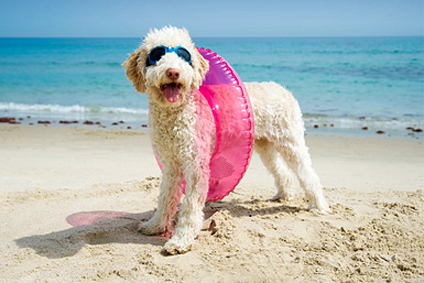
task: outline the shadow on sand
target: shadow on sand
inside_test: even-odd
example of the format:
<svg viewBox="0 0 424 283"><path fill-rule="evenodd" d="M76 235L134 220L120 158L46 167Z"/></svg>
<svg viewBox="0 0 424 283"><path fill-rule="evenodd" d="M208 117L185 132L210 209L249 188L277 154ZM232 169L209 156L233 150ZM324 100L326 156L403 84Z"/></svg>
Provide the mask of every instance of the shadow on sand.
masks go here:
<svg viewBox="0 0 424 283"><path fill-rule="evenodd" d="M82 212L71 215L65 220L74 227L64 230L43 235L35 235L18 239L14 241L22 248L30 248L36 251L37 254L48 258L61 258L73 256L87 244L92 245L98 245L112 243L124 243L147 244L162 246L168 239L160 236L155 237L145 236L138 232L138 226L141 221L147 220L153 215L153 211L150 211L138 214L133 214L121 212L103 211L94 211L92 212Z"/></svg>
<svg viewBox="0 0 424 283"><path fill-rule="evenodd" d="M131 243L145 245L163 246L172 234L167 234L159 236L145 236L138 232L138 227L141 221L145 221L149 219L153 216L154 211L150 211L138 214L132 214L123 212L107 211L93 211L89 212L81 212L73 214L67 217L66 221L74 227L68 229L43 235L35 235L18 239L14 241L22 248L30 248L36 251L37 254L48 258L61 258L73 256L86 245L99 245L111 243ZM215 223L212 216L219 210L228 210L233 217L238 217L262 215L268 214L269 215L282 213L293 214L306 210L296 207L276 204L275 202L255 200L244 202L233 201L228 202L222 201L207 204L205 208L205 229L212 232L213 235L219 227L215 227ZM263 204L259 208L254 206L259 203Z"/></svg>

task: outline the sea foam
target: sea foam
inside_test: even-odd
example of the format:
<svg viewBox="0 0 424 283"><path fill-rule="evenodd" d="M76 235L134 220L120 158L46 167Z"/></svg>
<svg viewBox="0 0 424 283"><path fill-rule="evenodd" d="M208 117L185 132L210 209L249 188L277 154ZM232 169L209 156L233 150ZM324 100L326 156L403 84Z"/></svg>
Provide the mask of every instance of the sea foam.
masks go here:
<svg viewBox="0 0 424 283"><path fill-rule="evenodd" d="M50 104L33 104L33 105L13 103L0 103L0 112L5 116L9 115L12 116L29 115L35 118L64 119L87 120L112 121L119 120L147 122L148 110L144 109L133 109L121 107L90 107L78 105L74 105L66 106Z"/></svg>

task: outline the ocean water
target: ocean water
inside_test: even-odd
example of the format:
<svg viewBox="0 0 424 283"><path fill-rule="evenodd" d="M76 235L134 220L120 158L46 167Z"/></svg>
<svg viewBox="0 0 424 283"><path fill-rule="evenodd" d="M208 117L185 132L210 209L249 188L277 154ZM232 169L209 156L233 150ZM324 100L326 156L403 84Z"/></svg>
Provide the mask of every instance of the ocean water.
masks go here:
<svg viewBox="0 0 424 283"><path fill-rule="evenodd" d="M290 90L298 100L303 112L307 128L333 124L332 130L357 130L366 125L370 129L401 131L407 127L424 128L424 37L337 37L317 38L194 38L196 45L212 49L228 61L245 82L260 81L276 81ZM146 123L148 114L146 95L136 93L127 79L121 65L126 59L141 43L141 38L57 38L53 39L35 38L0 38L0 116L15 117L33 117L30 119L71 120L85 120L100 121L106 125L122 120L136 126Z"/></svg>

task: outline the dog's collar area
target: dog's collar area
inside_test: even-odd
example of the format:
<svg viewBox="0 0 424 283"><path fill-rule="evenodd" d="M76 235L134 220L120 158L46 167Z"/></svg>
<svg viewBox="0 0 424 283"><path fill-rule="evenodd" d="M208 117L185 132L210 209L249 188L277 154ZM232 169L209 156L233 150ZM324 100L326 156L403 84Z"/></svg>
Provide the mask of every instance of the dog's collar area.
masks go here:
<svg viewBox="0 0 424 283"><path fill-rule="evenodd" d="M191 65L191 55L189 51L185 48L181 46L171 47L162 46L158 46L154 48L153 48L149 54L148 57L146 67L157 64L158 61L166 54L170 52L174 53L189 64Z"/></svg>

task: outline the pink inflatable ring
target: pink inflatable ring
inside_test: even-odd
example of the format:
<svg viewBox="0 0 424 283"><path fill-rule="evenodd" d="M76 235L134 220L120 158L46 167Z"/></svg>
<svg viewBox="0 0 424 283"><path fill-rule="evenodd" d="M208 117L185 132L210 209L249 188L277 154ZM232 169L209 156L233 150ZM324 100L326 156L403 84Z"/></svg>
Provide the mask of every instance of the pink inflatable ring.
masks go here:
<svg viewBox="0 0 424 283"><path fill-rule="evenodd" d="M207 197L207 201L212 201L221 200L233 191L242 178L248 167L252 155L254 142L254 126L253 113L248 95L241 80L235 71L222 57L208 49L202 48L197 48L198 51L209 63L210 68L199 90L209 104L215 121L216 135L216 139L215 150L210 161L210 170L209 189ZM161 168L161 164L157 160Z"/></svg>

